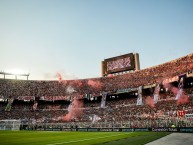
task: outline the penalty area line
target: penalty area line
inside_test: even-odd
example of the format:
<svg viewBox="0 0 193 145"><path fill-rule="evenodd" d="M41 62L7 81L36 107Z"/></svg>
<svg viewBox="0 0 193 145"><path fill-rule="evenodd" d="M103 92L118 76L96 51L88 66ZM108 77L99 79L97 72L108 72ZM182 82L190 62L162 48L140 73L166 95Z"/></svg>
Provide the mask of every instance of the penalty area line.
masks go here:
<svg viewBox="0 0 193 145"><path fill-rule="evenodd" d="M72 141L62 142L58 143L48 144L46 145L53 145L66 144L72 143L85 141L98 139L111 137L116 136L124 135L127 134L131 134L129 133L121 133L123 134L119 134L106 136L93 138L85 139Z"/></svg>

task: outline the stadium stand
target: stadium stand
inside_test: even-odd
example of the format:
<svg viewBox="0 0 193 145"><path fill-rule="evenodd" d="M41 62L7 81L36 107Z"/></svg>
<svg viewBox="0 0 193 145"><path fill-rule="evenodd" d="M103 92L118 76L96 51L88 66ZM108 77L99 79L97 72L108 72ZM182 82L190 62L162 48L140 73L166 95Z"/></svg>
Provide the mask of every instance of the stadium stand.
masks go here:
<svg viewBox="0 0 193 145"><path fill-rule="evenodd" d="M97 78L76 80L48 81L16 80L0 79L0 120L9 119L21 119L23 127L34 129L48 127L53 128L59 126L64 128L69 127L125 127L134 128L157 127L166 127L174 125L178 127L193 127L193 117L186 116L186 114L193 115L193 77L192 73L193 69L193 54L188 55L180 58L160 65L133 72L113 76L109 76ZM186 76L183 91L188 97L188 102L180 104L179 105L175 99L176 94L171 90L164 86L165 81L171 85L171 86L178 87L178 77L185 74ZM84 105L81 109L83 113L79 116L75 116L65 121L64 116L69 112L68 108L75 98L82 101ZM160 84L161 88L159 94L159 100L154 107L149 106L145 101L148 96L153 96L154 89L156 84ZM143 85L143 91L142 95L143 103L140 105L136 105L138 94L138 88ZM105 91L107 94L105 107L101 107L101 101Z"/></svg>

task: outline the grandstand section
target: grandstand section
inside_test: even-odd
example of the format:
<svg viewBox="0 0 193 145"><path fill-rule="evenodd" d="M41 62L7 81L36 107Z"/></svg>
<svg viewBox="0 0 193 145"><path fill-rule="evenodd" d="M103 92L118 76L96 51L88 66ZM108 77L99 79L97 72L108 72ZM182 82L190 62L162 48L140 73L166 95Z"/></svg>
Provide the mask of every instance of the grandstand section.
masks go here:
<svg viewBox="0 0 193 145"><path fill-rule="evenodd" d="M148 68L114 76L108 76L97 78L74 80L50 81L18 80L0 79L0 120L14 119L21 120L21 129L30 130L63 130L80 131L81 129L85 131L97 131L101 128L107 128L99 131L123 131L125 130L123 128L133 129L138 128L145 128L148 130L152 130L156 128L163 128L178 127L177 132L180 128L193 127L192 115L193 113L193 54L188 55L169 62ZM74 100L79 100L78 104L82 103L81 107L75 104ZM64 117L71 112L67 119ZM176 96L184 96L181 98Z"/></svg>

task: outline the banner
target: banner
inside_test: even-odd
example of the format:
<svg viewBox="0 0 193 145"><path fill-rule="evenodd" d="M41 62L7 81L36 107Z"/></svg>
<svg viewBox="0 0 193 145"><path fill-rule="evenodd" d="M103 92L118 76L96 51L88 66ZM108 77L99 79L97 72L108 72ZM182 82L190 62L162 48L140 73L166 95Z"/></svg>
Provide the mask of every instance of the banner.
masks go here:
<svg viewBox="0 0 193 145"><path fill-rule="evenodd" d="M181 110L177 111L178 118L179 117L184 117L186 113L186 111L184 110Z"/></svg>
<svg viewBox="0 0 193 145"><path fill-rule="evenodd" d="M37 128L37 130L43 130L47 131L45 130L54 131L77 131L94 132L112 132L114 131L119 132L117 131L122 132L152 132L150 131L155 132L186 132L193 133L193 127L165 127L149 128L63 128L59 127L57 128L40 128L42 129Z"/></svg>
<svg viewBox="0 0 193 145"><path fill-rule="evenodd" d="M178 132L179 130L180 129L173 127L175 128L162 127L158 128L152 128L152 131L155 132Z"/></svg>
<svg viewBox="0 0 193 145"><path fill-rule="evenodd" d="M144 89L151 88L156 86L156 84L152 84L150 85L146 85L143 87Z"/></svg>
<svg viewBox="0 0 193 145"><path fill-rule="evenodd" d="M38 105L37 101L36 103L35 101L34 104L32 108L32 110L36 110Z"/></svg>
<svg viewBox="0 0 193 145"><path fill-rule="evenodd" d="M93 124L102 118L100 118L100 117L94 114L92 120L92 124Z"/></svg>
<svg viewBox="0 0 193 145"><path fill-rule="evenodd" d="M177 100L181 97L183 93L184 81L186 77L186 74L179 76L178 83L178 91L176 95L175 100Z"/></svg>
<svg viewBox="0 0 193 145"><path fill-rule="evenodd" d="M135 105L142 105L143 104L142 99L142 87L141 85L138 89L138 93L137 104Z"/></svg>
<svg viewBox="0 0 193 145"><path fill-rule="evenodd" d="M157 103L159 99L160 86L161 85L157 84L154 91L154 96L153 94L154 98L154 103Z"/></svg>
<svg viewBox="0 0 193 145"><path fill-rule="evenodd" d="M105 108L106 100L107 92L103 92L101 100L101 108Z"/></svg>
<svg viewBox="0 0 193 145"><path fill-rule="evenodd" d="M192 118L193 120L193 114L185 114L185 117L188 118Z"/></svg>
<svg viewBox="0 0 193 145"><path fill-rule="evenodd" d="M14 97L10 97L12 98L8 98L8 102L6 107L5 110L6 111L11 111L13 100L14 102Z"/></svg>
<svg viewBox="0 0 193 145"><path fill-rule="evenodd" d="M69 113L71 111L72 107L72 103L71 101L67 109Z"/></svg>

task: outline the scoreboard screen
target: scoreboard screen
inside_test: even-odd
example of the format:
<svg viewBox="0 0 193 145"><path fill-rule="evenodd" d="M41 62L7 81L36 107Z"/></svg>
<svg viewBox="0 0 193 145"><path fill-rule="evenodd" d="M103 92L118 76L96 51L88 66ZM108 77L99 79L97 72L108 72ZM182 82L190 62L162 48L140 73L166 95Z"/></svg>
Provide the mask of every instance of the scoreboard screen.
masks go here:
<svg viewBox="0 0 193 145"><path fill-rule="evenodd" d="M103 63L104 70L106 73L107 74L120 72L124 71L133 70L135 67L134 57L133 53L128 53L130 54L127 54L111 58L105 59Z"/></svg>

